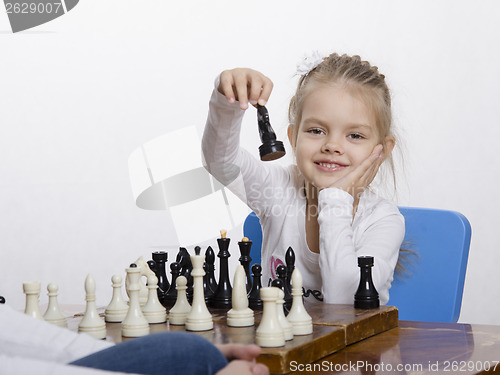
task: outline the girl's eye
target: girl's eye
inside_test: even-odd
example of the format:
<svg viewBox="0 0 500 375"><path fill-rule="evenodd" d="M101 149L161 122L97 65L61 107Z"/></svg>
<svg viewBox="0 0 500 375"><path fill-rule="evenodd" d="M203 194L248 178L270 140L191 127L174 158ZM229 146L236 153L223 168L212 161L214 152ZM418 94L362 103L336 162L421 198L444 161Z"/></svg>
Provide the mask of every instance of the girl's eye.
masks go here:
<svg viewBox="0 0 500 375"><path fill-rule="evenodd" d="M352 133L354 134L350 134L349 137L349 138L359 140L357 139L361 139L365 138L361 135L357 133Z"/></svg>
<svg viewBox="0 0 500 375"><path fill-rule="evenodd" d="M324 134L323 130L317 128L313 128L311 129L310 129L306 132L313 134L318 134L316 135Z"/></svg>

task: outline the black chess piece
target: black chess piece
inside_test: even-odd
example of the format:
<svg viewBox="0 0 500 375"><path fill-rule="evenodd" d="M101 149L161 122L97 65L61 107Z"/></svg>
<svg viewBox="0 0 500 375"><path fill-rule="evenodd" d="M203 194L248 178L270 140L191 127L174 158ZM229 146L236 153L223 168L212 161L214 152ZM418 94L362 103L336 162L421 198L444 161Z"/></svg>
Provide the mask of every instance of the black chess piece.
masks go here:
<svg viewBox="0 0 500 375"><path fill-rule="evenodd" d="M168 253L163 251L158 251L151 254L156 266L154 271L158 279L158 296L161 303L167 292L170 287L166 273L166 263L168 259Z"/></svg>
<svg viewBox="0 0 500 375"><path fill-rule="evenodd" d="M189 303L192 301L193 291L193 278L191 275L192 269L192 265L190 255L187 249L183 247L180 247L179 251L176 258L176 262L180 263L181 269L181 275L185 276L187 280L187 288L186 292Z"/></svg>
<svg viewBox="0 0 500 375"><path fill-rule="evenodd" d="M370 309L379 307L380 304L379 299L379 295L373 283L372 276L372 268L374 264L374 258L371 256L362 256L358 258L358 265L360 268L360 281L359 286L355 294L354 299L354 307L364 309Z"/></svg>
<svg viewBox="0 0 500 375"><path fill-rule="evenodd" d="M247 240L238 242L239 247L241 256L240 255L239 262L243 267L245 271L246 275L246 287L247 295L250 291L252 286L252 281L250 273L250 263L252 259L250 256L251 247L253 242L245 238L243 238Z"/></svg>
<svg viewBox="0 0 500 375"><path fill-rule="evenodd" d="M4 297L2 296L0 296L0 304L5 304L6 301Z"/></svg>
<svg viewBox="0 0 500 375"><path fill-rule="evenodd" d="M213 249L209 246L205 253L205 261L204 266L205 274L203 278L204 291L205 297L205 301L207 305L211 305L212 300L216 290L217 290L217 285L214 274L215 268L214 264L215 262L215 255Z"/></svg>
<svg viewBox="0 0 500 375"><path fill-rule="evenodd" d="M287 275L287 267L281 264L277 267L276 271L277 273L278 279L282 281L283 286L283 290L285 294L284 299L284 308L289 311L291 308L293 300L293 295L292 297L290 290L285 286L288 284Z"/></svg>
<svg viewBox="0 0 500 375"><path fill-rule="evenodd" d="M260 297L260 290L262 287L261 282L262 272L262 268L259 264L255 264L251 267L253 279L252 288L249 294L248 293L249 307L253 310L263 310L263 302Z"/></svg>
<svg viewBox="0 0 500 375"><path fill-rule="evenodd" d="M259 148L260 157L262 161L269 161L274 160L280 158L285 155L285 150L284 146L282 142L278 140L272 127L270 123L268 111L265 106L257 105L257 114L258 120L259 134L262 144Z"/></svg>
<svg viewBox="0 0 500 375"><path fill-rule="evenodd" d="M221 258L220 259L219 272L219 277L217 289L213 297L212 301L211 306L215 308L224 308L228 309L232 307L232 289L229 276L228 263L228 259L230 255L229 251L228 251L230 240L231 239L223 237L217 239L219 250L217 257Z"/></svg>
<svg viewBox="0 0 500 375"><path fill-rule="evenodd" d="M162 302L163 307L171 307L175 304L177 297L176 281L177 279L181 274L181 267L179 263L175 262L174 262L170 264L171 274L172 275L170 287L166 293L164 298Z"/></svg>
<svg viewBox="0 0 500 375"><path fill-rule="evenodd" d="M287 278L285 286L289 291L290 295L292 290L291 281L291 277L293 272L295 268L295 255L294 250L290 247L289 247L286 252L285 257L285 261L287 272Z"/></svg>

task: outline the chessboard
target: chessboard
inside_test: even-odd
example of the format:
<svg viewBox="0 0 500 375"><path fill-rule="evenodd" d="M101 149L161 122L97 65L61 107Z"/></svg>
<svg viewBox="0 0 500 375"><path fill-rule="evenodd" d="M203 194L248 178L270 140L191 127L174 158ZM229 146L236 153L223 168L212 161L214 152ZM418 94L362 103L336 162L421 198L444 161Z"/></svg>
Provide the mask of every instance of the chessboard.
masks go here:
<svg viewBox="0 0 500 375"><path fill-rule="evenodd" d="M313 333L309 335L296 336L282 347L270 348L263 348L257 361L268 366L272 374L285 374L290 372L290 363L294 362L304 364L312 363L326 356L339 351L350 345L398 326L398 311L396 307L390 306L380 306L379 308L366 310L353 308L353 305L337 305L321 303L305 304L306 308L313 321ZM227 311L220 309L210 309L214 322L214 329L206 331L190 332L204 337L215 344L232 343L255 344L255 334L262 312L255 312L256 325L249 327L229 327L226 322ZM116 343L126 340L132 340L135 338L126 338L121 336L121 324L106 322L106 340ZM186 331L185 326L177 325L170 325L168 321L166 323L150 324L150 333L169 331ZM76 331L82 316L77 315L67 321L69 328Z"/></svg>

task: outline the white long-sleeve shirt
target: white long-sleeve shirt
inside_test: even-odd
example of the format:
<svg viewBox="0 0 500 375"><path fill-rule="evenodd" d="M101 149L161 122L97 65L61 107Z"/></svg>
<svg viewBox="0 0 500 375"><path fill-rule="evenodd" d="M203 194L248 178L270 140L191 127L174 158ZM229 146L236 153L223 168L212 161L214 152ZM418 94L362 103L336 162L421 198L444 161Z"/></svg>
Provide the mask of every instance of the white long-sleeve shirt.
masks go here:
<svg viewBox="0 0 500 375"><path fill-rule="evenodd" d="M42 320L36 319L14 310L7 305L0 304L0 375L118 375L123 373L104 371L83 367L68 365L68 363L114 345L105 341L95 339L86 334L78 334L67 329L58 327Z"/></svg>
<svg viewBox="0 0 500 375"><path fill-rule="evenodd" d="M292 246L296 256L295 266L302 272L304 289L317 296L321 291L324 302L352 304L359 283L360 273L357 263L357 256L374 256L372 275L374 284L379 294L381 304L386 304L389 298L389 291L404 234L404 219L396 205L379 197L366 188L362 195L353 221L353 197L345 191L335 188L327 188L319 191L318 202L320 234L319 241L320 253L314 253L308 248L305 231L306 199L304 192L304 179L296 166L283 167L269 162L262 162L240 146L240 130L244 111L239 108L239 103L230 104L224 96L217 91L218 79L209 104L209 112L202 142L202 148L205 167L216 178L246 203L259 217L263 231L262 254L263 284L276 277L276 266L285 263L285 252Z"/></svg>

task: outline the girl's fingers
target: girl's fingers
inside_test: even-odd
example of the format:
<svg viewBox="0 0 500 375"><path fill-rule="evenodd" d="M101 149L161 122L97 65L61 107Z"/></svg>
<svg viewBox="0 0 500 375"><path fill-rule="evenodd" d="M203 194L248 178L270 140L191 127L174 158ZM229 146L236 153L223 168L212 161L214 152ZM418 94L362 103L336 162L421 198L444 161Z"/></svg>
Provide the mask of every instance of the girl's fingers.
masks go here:
<svg viewBox="0 0 500 375"><path fill-rule="evenodd" d="M237 99L234 92L233 87L233 82L234 84L232 73L231 75L229 71L225 71L221 73L220 77L220 81L219 85L218 90L221 94L223 94L230 103L234 103Z"/></svg>
<svg viewBox="0 0 500 375"><path fill-rule="evenodd" d="M265 78L264 83L261 90L260 96L258 100L258 104L262 106L266 105L266 104L269 99L271 92L273 88L273 84L271 80L266 77Z"/></svg>
<svg viewBox="0 0 500 375"><path fill-rule="evenodd" d="M236 94L237 94L241 109L247 109L248 107L248 87L249 83L247 79L246 75L238 75L234 77Z"/></svg>

